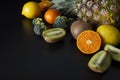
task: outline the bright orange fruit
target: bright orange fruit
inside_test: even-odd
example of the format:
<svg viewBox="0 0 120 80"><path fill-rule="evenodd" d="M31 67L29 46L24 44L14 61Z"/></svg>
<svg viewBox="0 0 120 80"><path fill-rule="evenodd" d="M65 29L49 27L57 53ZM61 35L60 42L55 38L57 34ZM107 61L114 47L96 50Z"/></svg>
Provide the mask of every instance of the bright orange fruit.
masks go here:
<svg viewBox="0 0 120 80"><path fill-rule="evenodd" d="M82 32L78 35L77 40L77 46L80 51L86 54L92 54L96 52L100 49L101 44L101 40L100 35L96 32L92 30L87 30Z"/></svg>
<svg viewBox="0 0 120 80"><path fill-rule="evenodd" d="M46 21L47 22L50 24L53 24L56 18L56 17L61 15L60 11L56 9L49 9L45 12L44 17L44 18Z"/></svg>
<svg viewBox="0 0 120 80"><path fill-rule="evenodd" d="M43 2L39 2L39 5L42 11L44 11L53 4L49 1L41 1Z"/></svg>

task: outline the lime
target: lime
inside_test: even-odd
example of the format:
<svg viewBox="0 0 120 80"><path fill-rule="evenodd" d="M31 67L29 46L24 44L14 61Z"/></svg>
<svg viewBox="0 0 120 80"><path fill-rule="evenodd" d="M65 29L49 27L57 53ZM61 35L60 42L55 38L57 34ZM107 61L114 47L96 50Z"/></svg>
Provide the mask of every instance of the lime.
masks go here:
<svg viewBox="0 0 120 80"><path fill-rule="evenodd" d="M100 35L103 40L104 43L106 44L110 44L114 46L118 45L120 42L120 31L115 27L111 25L102 25L98 27L97 30L97 31Z"/></svg>
<svg viewBox="0 0 120 80"><path fill-rule="evenodd" d="M38 17L40 15L41 11L40 7L38 3L34 1L30 1L28 2L27 2L23 5L22 12L21 14L28 18L32 19Z"/></svg>

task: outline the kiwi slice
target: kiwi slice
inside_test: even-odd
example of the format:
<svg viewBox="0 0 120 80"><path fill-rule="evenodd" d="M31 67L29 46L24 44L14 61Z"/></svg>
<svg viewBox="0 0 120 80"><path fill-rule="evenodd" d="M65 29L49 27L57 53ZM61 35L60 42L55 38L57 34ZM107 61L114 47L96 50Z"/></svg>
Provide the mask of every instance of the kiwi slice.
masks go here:
<svg viewBox="0 0 120 80"><path fill-rule="evenodd" d="M50 43L54 43L59 41L63 39L65 37L66 33L66 31L62 28L52 28L47 30L46 30L42 32L42 35L46 42Z"/></svg>
<svg viewBox="0 0 120 80"><path fill-rule="evenodd" d="M104 50L106 50L111 56L113 60L120 62L120 49L116 47L109 44L106 44L104 48Z"/></svg>
<svg viewBox="0 0 120 80"><path fill-rule="evenodd" d="M100 51L93 55L93 56L88 63L88 67L93 71L95 72L102 73L106 71L109 67L111 64L111 58L109 54L106 52L108 51L102 50Z"/></svg>

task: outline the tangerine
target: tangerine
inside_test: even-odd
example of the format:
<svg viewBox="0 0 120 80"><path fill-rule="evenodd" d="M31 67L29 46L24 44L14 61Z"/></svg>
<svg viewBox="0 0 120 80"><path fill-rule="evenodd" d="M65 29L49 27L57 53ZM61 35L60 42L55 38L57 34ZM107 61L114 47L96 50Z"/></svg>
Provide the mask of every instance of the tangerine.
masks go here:
<svg viewBox="0 0 120 80"><path fill-rule="evenodd" d="M100 49L101 44L101 40L100 35L96 32L92 30L86 30L82 32L78 35L77 40L77 46L80 51L86 54L92 54L96 52Z"/></svg>
<svg viewBox="0 0 120 80"><path fill-rule="evenodd" d="M39 2L39 5L41 9L41 11L45 11L48 7L52 6L52 3L49 1L41 1L43 2Z"/></svg>
<svg viewBox="0 0 120 80"><path fill-rule="evenodd" d="M60 11L56 9L49 9L45 12L44 17L44 18L46 21L47 22L50 24L53 24L56 18L56 17L61 15Z"/></svg>

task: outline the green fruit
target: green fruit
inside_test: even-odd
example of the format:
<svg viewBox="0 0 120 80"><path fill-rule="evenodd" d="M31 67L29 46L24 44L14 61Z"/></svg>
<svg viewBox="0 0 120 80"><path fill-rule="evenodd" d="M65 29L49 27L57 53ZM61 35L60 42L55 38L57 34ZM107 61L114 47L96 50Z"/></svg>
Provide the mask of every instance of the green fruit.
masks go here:
<svg viewBox="0 0 120 80"><path fill-rule="evenodd" d="M109 44L106 44L104 48L104 50L106 50L111 56L113 60L120 62L120 49L113 46Z"/></svg>
<svg viewBox="0 0 120 80"><path fill-rule="evenodd" d="M111 64L111 58L109 54L108 55L107 51L101 50L103 51L100 51L93 55L93 56L88 63L88 67L93 71L95 72L102 73L106 71L109 67Z"/></svg>
<svg viewBox="0 0 120 80"><path fill-rule="evenodd" d="M65 37L66 33L66 31L62 28L53 28L43 31L42 35L46 42L50 43L54 43L59 41L63 39Z"/></svg>

